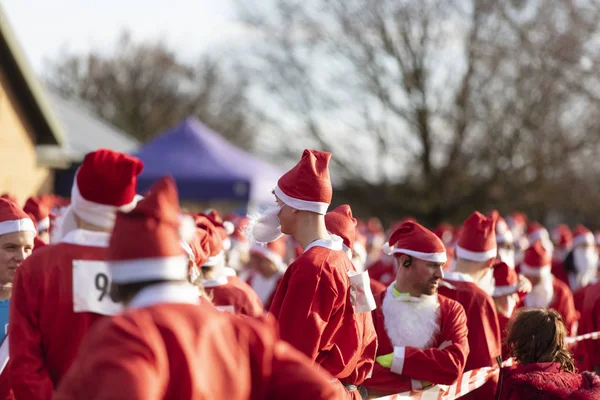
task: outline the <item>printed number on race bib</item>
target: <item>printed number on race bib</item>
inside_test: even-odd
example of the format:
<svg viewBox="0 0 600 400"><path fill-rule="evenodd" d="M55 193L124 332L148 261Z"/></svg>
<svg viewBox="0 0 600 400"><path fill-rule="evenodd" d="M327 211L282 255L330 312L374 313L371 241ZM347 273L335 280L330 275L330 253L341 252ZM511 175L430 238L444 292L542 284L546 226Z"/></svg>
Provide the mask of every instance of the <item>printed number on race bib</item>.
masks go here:
<svg viewBox="0 0 600 400"><path fill-rule="evenodd" d="M105 261L73 260L73 311L77 313L80 312L90 312L105 315L116 315L122 311L122 305L118 303L113 302L109 295L111 283L110 272Z"/></svg>

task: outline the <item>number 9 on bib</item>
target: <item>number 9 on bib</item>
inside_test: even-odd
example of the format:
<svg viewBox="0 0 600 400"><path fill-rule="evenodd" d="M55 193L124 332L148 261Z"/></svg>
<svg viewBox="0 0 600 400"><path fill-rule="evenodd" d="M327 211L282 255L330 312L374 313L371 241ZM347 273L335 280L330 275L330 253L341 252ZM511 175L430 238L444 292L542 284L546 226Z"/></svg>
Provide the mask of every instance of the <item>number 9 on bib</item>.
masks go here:
<svg viewBox="0 0 600 400"><path fill-rule="evenodd" d="M86 312L90 312L109 316L118 314L122 312L123 308L121 304L113 302L109 296L111 283L110 273L107 263L103 261L79 260L73 260L73 310L75 313Z"/></svg>

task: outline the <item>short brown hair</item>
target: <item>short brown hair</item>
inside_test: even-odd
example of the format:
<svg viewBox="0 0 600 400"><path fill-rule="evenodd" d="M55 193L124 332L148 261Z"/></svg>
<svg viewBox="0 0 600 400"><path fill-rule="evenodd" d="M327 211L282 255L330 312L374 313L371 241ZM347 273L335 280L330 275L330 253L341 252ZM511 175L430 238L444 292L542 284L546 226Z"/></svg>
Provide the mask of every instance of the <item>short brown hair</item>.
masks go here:
<svg viewBox="0 0 600 400"><path fill-rule="evenodd" d="M562 317L558 312L552 309L519 309L509 323L508 334L506 341L511 355L522 365L540 362L559 362L562 370L569 372L575 372L573 357L567 348L565 340L567 333Z"/></svg>

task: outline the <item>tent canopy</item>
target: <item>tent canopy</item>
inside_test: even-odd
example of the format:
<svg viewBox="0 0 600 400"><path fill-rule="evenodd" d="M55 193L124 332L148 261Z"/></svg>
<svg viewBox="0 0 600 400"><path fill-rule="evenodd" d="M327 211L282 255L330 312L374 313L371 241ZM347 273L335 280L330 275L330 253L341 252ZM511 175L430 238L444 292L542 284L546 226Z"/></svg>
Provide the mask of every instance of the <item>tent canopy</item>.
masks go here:
<svg viewBox="0 0 600 400"><path fill-rule="evenodd" d="M138 150L134 155L144 161L144 169L139 178L138 191L143 193L160 177L169 174L176 180L181 200L199 201L228 200L246 202L257 205L273 203L271 191L278 179L284 172L233 145L194 118L186 118L183 122L161 134Z"/></svg>

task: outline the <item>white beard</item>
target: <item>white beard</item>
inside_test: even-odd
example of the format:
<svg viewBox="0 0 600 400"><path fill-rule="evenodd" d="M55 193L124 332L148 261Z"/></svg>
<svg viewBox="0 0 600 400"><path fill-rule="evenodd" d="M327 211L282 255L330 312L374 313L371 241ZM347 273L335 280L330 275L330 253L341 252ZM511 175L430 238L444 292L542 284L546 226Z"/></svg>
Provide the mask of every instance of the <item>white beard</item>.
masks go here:
<svg viewBox="0 0 600 400"><path fill-rule="evenodd" d="M500 249L498 251L498 258L503 262L507 264L511 269L515 269L515 254L514 250Z"/></svg>
<svg viewBox="0 0 600 400"><path fill-rule="evenodd" d="M391 285L383 299L382 309L384 316L384 321L385 329L393 346L404 347L412 347L421 349L425 349L431 346L440 329L439 323L440 307L437 296L422 296L421 298L407 297L394 298Z"/></svg>
<svg viewBox="0 0 600 400"><path fill-rule="evenodd" d="M526 307L541 308L545 308L550 306L552 302L554 297L553 283L553 276L549 276L543 278L538 284L533 287L531 292L525 297L524 303Z"/></svg>

